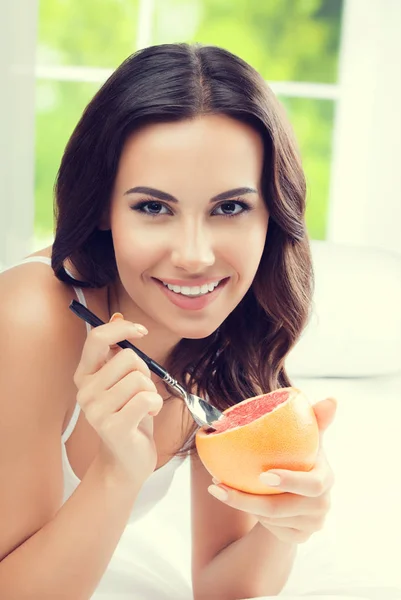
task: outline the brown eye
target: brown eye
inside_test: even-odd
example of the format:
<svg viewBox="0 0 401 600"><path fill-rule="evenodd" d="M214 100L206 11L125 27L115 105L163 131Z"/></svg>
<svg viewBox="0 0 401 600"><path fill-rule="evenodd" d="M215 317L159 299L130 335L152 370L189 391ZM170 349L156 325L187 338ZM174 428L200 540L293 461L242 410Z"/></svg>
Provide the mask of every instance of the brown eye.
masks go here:
<svg viewBox="0 0 401 600"><path fill-rule="evenodd" d="M212 216L222 216L228 218L240 216L252 210L254 208L244 201L227 201L222 203L212 212ZM169 215L173 214L170 208L166 205L164 203L152 200L145 200L147 201L142 201L135 205L131 206L131 209L149 216L154 217ZM223 213L215 213L222 208ZM168 212L161 212L164 208Z"/></svg>
<svg viewBox="0 0 401 600"><path fill-rule="evenodd" d="M229 217L234 217L239 216L253 209L245 202L231 201L229 202L225 202L218 206L216 210L223 209L223 213L217 214L217 216ZM238 206L240 210L235 211Z"/></svg>
<svg viewBox="0 0 401 600"><path fill-rule="evenodd" d="M167 206L159 202L153 201L143 201L131 207L131 209L153 217L162 216L166 214L172 214L160 211L164 208L169 210Z"/></svg>

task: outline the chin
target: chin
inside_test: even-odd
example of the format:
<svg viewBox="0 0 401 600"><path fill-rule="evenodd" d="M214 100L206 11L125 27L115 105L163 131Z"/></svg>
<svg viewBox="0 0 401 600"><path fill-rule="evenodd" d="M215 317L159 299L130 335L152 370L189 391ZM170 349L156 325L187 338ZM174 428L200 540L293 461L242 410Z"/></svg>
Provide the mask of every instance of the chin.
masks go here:
<svg viewBox="0 0 401 600"><path fill-rule="evenodd" d="M214 332L210 332L204 333L205 332L199 333L190 333L186 332L188 333L184 336L187 339L203 339L209 337Z"/></svg>
<svg viewBox="0 0 401 600"><path fill-rule="evenodd" d="M199 327L193 326L195 327L189 327L183 328L179 330L175 329L174 331L181 339L185 338L186 339L202 339L206 338L210 336L217 330L219 326L213 328L209 327Z"/></svg>

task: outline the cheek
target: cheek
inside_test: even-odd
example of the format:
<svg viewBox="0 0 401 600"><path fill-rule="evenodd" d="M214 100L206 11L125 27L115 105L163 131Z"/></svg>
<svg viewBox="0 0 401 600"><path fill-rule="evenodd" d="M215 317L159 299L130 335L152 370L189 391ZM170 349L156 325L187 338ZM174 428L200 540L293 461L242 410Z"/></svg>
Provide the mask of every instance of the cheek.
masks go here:
<svg viewBox="0 0 401 600"><path fill-rule="evenodd" d="M124 219L116 219L113 225L113 242L117 263L131 265L131 268L139 268L140 265L148 264L157 257L159 253L160 243L156 238L152 240L152 235L146 228L131 224L128 216Z"/></svg>
<svg viewBox="0 0 401 600"><path fill-rule="evenodd" d="M263 253L266 238L267 228L256 225L238 233L234 241L230 239L230 247L228 251L228 257L231 257L231 262L245 278L253 277L257 270Z"/></svg>
<svg viewBox="0 0 401 600"><path fill-rule="evenodd" d="M115 256L120 278L124 286L128 290L133 285L137 275L143 272L145 268L145 262L148 255L148 248L143 248L140 241L137 236L127 233L127 235L115 235L113 239Z"/></svg>

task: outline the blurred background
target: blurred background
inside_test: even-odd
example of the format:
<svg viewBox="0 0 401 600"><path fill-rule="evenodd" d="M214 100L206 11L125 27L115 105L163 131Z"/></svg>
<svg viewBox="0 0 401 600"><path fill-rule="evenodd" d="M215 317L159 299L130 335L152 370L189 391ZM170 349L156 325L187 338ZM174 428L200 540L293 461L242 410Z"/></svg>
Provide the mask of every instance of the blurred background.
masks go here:
<svg viewBox="0 0 401 600"><path fill-rule="evenodd" d="M399 164L401 153L401 86L400 82L401 46L401 0L192 0L69 0L2 0L0 26L0 72L1 76L0 123L1 142L0 157L0 265L8 265L52 241L53 229L53 186L64 147L85 106L108 76L126 57L137 49L154 44L179 41L195 41L222 46L244 58L262 73L285 107L298 139L308 183L307 226L312 239L383 248L401 253L401 171Z"/></svg>
<svg viewBox="0 0 401 600"><path fill-rule="evenodd" d="M285 363L292 382L306 393L313 403L331 395L339 399L336 421L325 436L326 449L336 476L332 509L326 528L300 549L298 563L286 587L287 593L339 593L377 600L401 598L401 572L399 567L401 484L399 477L401 394L401 0L0 0L0 269L51 243L53 235L53 187L63 150L85 106L113 70L133 51L157 43L191 41L219 45L239 55L260 71L284 105L298 140L308 184L307 220L316 277L313 318ZM134 529L129 555L136 549L142 565L146 544L190 584L189 466L186 460L164 500ZM168 583L178 575L166 575Z"/></svg>

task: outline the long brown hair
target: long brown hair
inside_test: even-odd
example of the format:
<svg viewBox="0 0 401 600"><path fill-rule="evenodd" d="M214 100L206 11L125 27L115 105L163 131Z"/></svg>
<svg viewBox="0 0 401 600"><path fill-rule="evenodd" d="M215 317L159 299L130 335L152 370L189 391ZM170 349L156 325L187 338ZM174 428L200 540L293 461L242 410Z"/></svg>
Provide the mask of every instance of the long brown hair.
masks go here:
<svg viewBox="0 0 401 600"><path fill-rule="evenodd" d="M177 379L198 395L209 398L221 411L247 398L291 384L285 369L285 358L298 340L310 317L314 282L309 242L305 224L305 180L294 136L281 106L262 77L242 59L219 47L180 43L155 46L138 51L123 62L104 84L86 108L65 149L55 185L56 231L52 256L52 266L56 276L65 283L85 287L105 287L118 277L111 233L97 228L108 205L122 150L127 137L144 124L189 119L202 115L223 114L252 126L261 135L264 145L264 160L262 176L262 194L271 216L262 257L252 285L243 299L215 332L204 339L182 339L172 350L164 366ZM199 427L195 423L178 455L192 453L195 448L194 435ZM77 282L66 273L62 264L69 258L84 280Z"/></svg>

